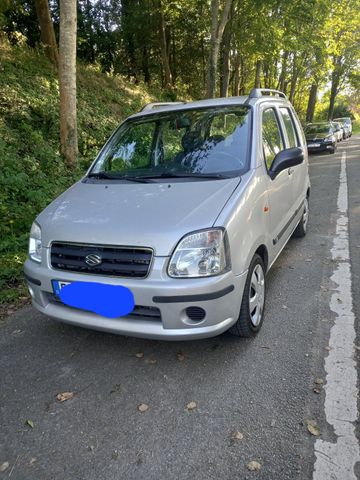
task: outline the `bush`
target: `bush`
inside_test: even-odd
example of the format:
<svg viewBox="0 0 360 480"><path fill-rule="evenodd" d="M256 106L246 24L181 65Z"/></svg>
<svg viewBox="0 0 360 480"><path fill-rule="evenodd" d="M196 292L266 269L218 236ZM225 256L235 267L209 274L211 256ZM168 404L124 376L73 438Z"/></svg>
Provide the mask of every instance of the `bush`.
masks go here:
<svg viewBox="0 0 360 480"><path fill-rule="evenodd" d="M1 75L0 80L0 209L1 216L0 231L0 303L12 301L19 295L24 294L24 285L22 281L22 266L26 256L28 234L32 223L40 211L84 173L107 138L124 117L140 109L144 104L154 100L142 85L135 86L119 78L110 77L101 73L94 67L78 66L78 110L79 166L74 170L67 170L59 153L59 139L58 84L56 72L48 60L37 51L24 47L12 47L0 40Z"/></svg>

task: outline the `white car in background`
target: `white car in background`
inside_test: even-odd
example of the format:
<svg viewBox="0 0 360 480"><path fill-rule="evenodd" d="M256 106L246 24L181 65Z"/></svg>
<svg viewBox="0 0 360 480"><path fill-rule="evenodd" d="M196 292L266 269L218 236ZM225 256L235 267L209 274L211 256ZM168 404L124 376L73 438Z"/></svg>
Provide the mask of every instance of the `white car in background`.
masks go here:
<svg viewBox="0 0 360 480"><path fill-rule="evenodd" d="M343 128L344 131L343 138L344 139L350 138L352 135L352 121L350 117L340 117L342 118L337 118L333 119L333 122L339 122Z"/></svg>
<svg viewBox="0 0 360 480"><path fill-rule="evenodd" d="M332 126L334 131L334 133L333 133L337 141L338 142L342 141L344 137L344 128L343 128L341 123L339 122L334 122L336 121L332 122Z"/></svg>

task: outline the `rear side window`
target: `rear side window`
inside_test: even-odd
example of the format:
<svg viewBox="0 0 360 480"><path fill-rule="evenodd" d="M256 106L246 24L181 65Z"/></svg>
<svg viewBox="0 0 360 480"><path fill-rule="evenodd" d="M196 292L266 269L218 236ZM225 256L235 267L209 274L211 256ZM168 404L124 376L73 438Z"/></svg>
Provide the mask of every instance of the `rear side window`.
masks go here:
<svg viewBox="0 0 360 480"><path fill-rule="evenodd" d="M284 149L284 145L278 121L275 112L273 108L270 108L263 111L262 128L263 148L265 161L268 170L270 169L272 164L275 157L280 151Z"/></svg>
<svg viewBox="0 0 360 480"><path fill-rule="evenodd" d="M280 108L280 112L284 123L288 138L289 142L289 148L291 148L295 147L299 145L299 143L294 123L292 116L288 108Z"/></svg>

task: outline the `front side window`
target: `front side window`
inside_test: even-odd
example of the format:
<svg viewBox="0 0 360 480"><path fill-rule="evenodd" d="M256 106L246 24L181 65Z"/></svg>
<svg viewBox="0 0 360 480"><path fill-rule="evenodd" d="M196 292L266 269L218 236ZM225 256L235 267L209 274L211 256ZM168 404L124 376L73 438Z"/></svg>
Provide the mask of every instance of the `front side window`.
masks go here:
<svg viewBox="0 0 360 480"><path fill-rule="evenodd" d="M247 106L227 106L166 112L158 112L125 122L115 133L103 150L90 173L94 176L100 173L105 173L118 178L136 176L152 177L170 175L192 174L200 176L204 174L222 174L230 176L240 175L248 170L248 158L250 110Z"/></svg>
<svg viewBox="0 0 360 480"><path fill-rule="evenodd" d="M276 115L274 108L268 108L263 112L262 125L262 132L263 148L266 166L269 171L275 157L280 151L284 149L284 145L278 121Z"/></svg>
<svg viewBox="0 0 360 480"><path fill-rule="evenodd" d="M292 116L288 108L279 108L284 123L288 138L289 144L289 148L291 148L295 147L299 145L295 128Z"/></svg>

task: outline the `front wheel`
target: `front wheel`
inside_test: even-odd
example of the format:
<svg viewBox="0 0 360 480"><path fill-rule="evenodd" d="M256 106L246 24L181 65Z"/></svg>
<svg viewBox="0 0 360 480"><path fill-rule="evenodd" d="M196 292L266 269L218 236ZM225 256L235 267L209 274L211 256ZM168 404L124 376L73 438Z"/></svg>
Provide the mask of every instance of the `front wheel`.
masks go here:
<svg viewBox="0 0 360 480"><path fill-rule="evenodd" d="M305 198L304 202L304 206L303 213L298 225L297 226L293 233L293 236L299 238L306 236L309 217L309 205L308 198Z"/></svg>
<svg viewBox="0 0 360 480"><path fill-rule="evenodd" d="M228 330L234 335L240 337L254 337L261 328L263 320L265 303L265 269L263 261L259 255L255 254L250 264L248 272L241 305L240 314L235 324Z"/></svg>

